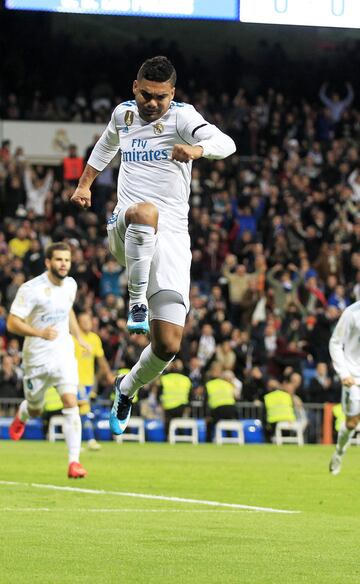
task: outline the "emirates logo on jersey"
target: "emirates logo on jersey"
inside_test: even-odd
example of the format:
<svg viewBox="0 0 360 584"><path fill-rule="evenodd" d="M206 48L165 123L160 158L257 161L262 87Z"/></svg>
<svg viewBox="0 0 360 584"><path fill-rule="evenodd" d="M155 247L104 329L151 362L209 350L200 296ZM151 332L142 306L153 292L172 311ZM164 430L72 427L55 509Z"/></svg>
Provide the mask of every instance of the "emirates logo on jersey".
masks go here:
<svg viewBox="0 0 360 584"><path fill-rule="evenodd" d="M161 134L164 130L164 125L160 122L159 122L155 124L153 128L154 128L154 133L157 135Z"/></svg>
<svg viewBox="0 0 360 584"><path fill-rule="evenodd" d="M134 118L134 112L130 110L127 110L125 113L124 120L127 127L131 126L133 124Z"/></svg>

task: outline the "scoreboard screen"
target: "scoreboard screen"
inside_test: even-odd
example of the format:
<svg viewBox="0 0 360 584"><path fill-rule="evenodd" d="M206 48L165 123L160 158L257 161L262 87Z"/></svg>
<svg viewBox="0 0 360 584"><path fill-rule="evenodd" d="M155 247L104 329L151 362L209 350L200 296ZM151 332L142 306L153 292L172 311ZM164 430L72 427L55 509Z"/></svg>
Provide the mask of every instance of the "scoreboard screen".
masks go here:
<svg viewBox="0 0 360 584"><path fill-rule="evenodd" d="M71 13L106 15L141 16L175 18L234 20L239 20L239 0L115 0L5 0L5 7L9 9L21 10L44 11Z"/></svg>
<svg viewBox="0 0 360 584"><path fill-rule="evenodd" d="M360 0L240 0L240 20L243 22L277 24L282 25L301 25L325 27L360 28Z"/></svg>

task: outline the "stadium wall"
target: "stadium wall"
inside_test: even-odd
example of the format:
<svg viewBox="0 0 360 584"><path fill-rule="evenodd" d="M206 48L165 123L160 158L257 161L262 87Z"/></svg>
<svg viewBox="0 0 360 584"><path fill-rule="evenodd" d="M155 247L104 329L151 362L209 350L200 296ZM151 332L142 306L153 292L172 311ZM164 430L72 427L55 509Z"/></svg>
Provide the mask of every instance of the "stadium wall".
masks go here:
<svg viewBox="0 0 360 584"><path fill-rule="evenodd" d="M59 164L67 153L69 144L76 144L80 153L84 152L89 145L93 143L94 136L102 133L106 124L50 122L14 121L0 120L0 136L1 140L10 140L13 149L21 146L24 150L27 161L31 164Z"/></svg>

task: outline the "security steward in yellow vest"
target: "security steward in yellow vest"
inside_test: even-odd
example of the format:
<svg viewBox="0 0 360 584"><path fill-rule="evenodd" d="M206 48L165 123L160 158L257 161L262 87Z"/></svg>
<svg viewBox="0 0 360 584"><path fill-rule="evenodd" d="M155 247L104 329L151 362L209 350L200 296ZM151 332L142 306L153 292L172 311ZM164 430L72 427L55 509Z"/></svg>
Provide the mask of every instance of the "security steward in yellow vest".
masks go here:
<svg viewBox="0 0 360 584"><path fill-rule="evenodd" d="M183 373L183 362L179 359L175 359L168 368L167 372L161 375L159 379L160 390L159 394L164 412L165 431L167 438L169 429L170 422L173 418L182 417L186 411L189 404L189 397L192 386L190 378Z"/></svg>
<svg viewBox="0 0 360 584"><path fill-rule="evenodd" d="M42 416L44 427L44 433L47 435L50 418L56 415L62 415L63 405L62 401L55 387L50 387L45 391L43 409Z"/></svg>
<svg viewBox="0 0 360 584"><path fill-rule="evenodd" d="M285 389L287 381L285 379L283 384L280 384L276 379L270 379L268 383L268 388L270 391L264 395L265 411L266 418L265 423L265 432L266 438L270 443L274 434L276 425L279 422L292 422L296 421L296 417L295 412L293 398Z"/></svg>
<svg viewBox="0 0 360 584"><path fill-rule="evenodd" d="M235 387L229 380L225 378L224 371L222 364L215 361L210 368L209 379L205 385L206 393L206 400L208 415L206 420L207 432L207 441L211 443L215 425L220 420L224 420L238 419L237 409L236 411Z"/></svg>

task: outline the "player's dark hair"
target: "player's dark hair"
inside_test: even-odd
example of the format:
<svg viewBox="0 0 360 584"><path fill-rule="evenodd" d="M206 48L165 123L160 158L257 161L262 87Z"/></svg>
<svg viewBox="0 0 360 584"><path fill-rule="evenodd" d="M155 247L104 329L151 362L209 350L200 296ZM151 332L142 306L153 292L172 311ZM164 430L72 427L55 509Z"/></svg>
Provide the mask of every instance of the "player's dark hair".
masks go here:
<svg viewBox="0 0 360 584"><path fill-rule="evenodd" d="M71 254L71 247L65 242L56 242L47 246L46 250L45 251L45 255L46 259L52 259L54 251L69 251Z"/></svg>
<svg viewBox="0 0 360 584"><path fill-rule="evenodd" d="M137 80L145 79L149 81L161 82L165 82L169 81L175 87L177 77L175 68L166 56L157 56L152 58L147 59L141 66L138 72L137 76Z"/></svg>

